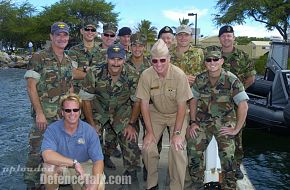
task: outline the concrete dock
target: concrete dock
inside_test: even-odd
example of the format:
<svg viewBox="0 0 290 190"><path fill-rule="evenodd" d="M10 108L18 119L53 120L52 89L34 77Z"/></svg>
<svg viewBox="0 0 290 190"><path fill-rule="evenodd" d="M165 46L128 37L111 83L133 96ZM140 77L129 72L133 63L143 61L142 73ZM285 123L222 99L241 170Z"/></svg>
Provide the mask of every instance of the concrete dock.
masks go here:
<svg viewBox="0 0 290 190"><path fill-rule="evenodd" d="M169 190L169 186L168 165L168 160L169 140L167 131L164 132L163 141L163 147L161 152L158 170L159 170L159 190ZM131 187L129 186L117 184L107 184L106 186L106 190L133 189L131 190L142 189L142 190L146 189L145 182L143 179L143 173L142 168L141 170L138 174L138 184L132 185ZM251 183L243 166L241 166L242 172L244 173L244 177L243 180L238 180L237 183L237 189L240 190L253 190L255 189L253 185ZM113 171L105 168L105 172L107 176L118 176L122 175L123 170L124 170L122 162L122 158L116 158L112 157L112 161L116 164L117 168L117 170ZM142 139L139 139L139 145L141 148L142 144ZM141 137L144 135L142 134L139 136Z"/></svg>

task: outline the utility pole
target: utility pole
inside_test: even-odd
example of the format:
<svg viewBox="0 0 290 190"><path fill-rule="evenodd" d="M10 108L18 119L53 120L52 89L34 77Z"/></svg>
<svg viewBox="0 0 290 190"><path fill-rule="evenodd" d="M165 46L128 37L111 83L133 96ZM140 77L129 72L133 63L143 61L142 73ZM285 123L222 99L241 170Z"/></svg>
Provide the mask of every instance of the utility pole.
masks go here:
<svg viewBox="0 0 290 190"><path fill-rule="evenodd" d="M188 13L188 16L195 16L195 45L196 47L197 37L197 13Z"/></svg>

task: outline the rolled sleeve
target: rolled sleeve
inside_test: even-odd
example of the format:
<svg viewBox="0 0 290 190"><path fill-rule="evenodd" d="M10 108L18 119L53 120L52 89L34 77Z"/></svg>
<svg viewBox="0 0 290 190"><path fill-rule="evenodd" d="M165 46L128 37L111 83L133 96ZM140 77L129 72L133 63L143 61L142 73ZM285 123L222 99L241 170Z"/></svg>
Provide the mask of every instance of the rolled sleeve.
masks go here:
<svg viewBox="0 0 290 190"><path fill-rule="evenodd" d="M27 70L24 76L25 79L29 78L33 78L38 82L40 80L40 76L42 76L37 72L33 70Z"/></svg>
<svg viewBox="0 0 290 190"><path fill-rule="evenodd" d="M193 88L191 88L194 100L195 99L199 99L200 97L200 93Z"/></svg>
<svg viewBox="0 0 290 190"><path fill-rule="evenodd" d="M233 99L236 105L237 105L241 102L245 100L249 100L249 98L246 92L244 91L243 91L239 93L234 96Z"/></svg>
<svg viewBox="0 0 290 190"><path fill-rule="evenodd" d="M92 94L85 91L81 89L79 93L79 95L82 100L86 100L90 101L94 99L95 98L95 94Z"/></svg>

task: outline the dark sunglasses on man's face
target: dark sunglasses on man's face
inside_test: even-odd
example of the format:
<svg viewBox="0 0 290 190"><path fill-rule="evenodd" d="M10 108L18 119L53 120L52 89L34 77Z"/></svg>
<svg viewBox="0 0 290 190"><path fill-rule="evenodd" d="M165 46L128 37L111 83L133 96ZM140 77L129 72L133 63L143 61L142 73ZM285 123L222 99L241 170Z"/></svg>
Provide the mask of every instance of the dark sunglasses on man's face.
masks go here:
<svg viewBox="0 0 290 190"><path fill-rule="evenodd" d="M96 32L96 29L94 28L84 28L84 31L89 32L87 31Z"/></svg>
<svg viewBox="0 0 290 190"><path fill-rule="evenodd" d="M161 63L165 63L166 61L166 59L164 58L160 59L154 59L150 60L153 61L151 62L155 64L159 62L158 61Z"/></svg>
<svg viewBox="0 0 290 190"><path fill-rule="evenodd" d="M75 112L79 112L80 109L76 109L78 108L74 109L62 109L67 113L71 113L72 111Z"/></svg>
<svg viewBox="0 0 290 190"><path fill-rule="evenodd" d="M104 33L103 35L106 37L111 37L111 38L115 37L115 34L110 34Z"/></svg>
<svg viewBox="0 0 290 190"><path fill-rule="evenodd" d="M208 62L212 62L212 61L216 62L220 59L218 58L206 58L205 61Z"/></svg>

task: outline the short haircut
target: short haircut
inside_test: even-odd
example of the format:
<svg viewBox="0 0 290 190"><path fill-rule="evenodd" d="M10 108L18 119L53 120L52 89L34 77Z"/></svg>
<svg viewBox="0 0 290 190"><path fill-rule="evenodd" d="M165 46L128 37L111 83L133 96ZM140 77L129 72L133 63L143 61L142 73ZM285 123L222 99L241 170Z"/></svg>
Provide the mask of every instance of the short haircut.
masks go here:
<svg viewBox="0 0 290 190"><path fill-rule="evenodd" d="M78 103L80 108L82 103L82 102L81 98L77 95L73 93L70 93L70 94L62 96L60 100L60 105L62 109L63 107L65 102L68 101L74 101Z"/></svg>

